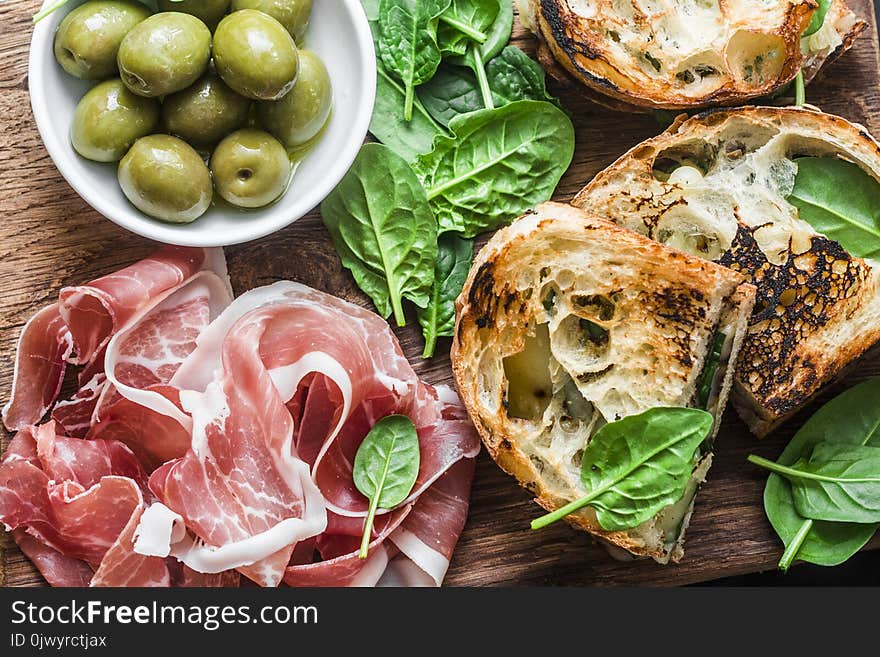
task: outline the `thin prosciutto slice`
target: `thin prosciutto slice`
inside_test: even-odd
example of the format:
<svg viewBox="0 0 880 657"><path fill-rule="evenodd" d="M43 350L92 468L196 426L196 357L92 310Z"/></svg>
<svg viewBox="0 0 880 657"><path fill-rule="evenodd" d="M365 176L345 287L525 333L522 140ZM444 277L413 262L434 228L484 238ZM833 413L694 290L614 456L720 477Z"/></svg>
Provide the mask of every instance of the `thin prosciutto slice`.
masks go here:
<svg viewBox="0 0 880 657"><path fill-rule="evenodd" d="M143 505L143 483L146 477L135 457L124 445L102 441L88 441L55 435L54 422L38 427L30 427L20 431L12 441L0 465L0 519L9 531L20 529L67 557L84 561L96 568L135 511Z"/></svg>
<svg viewBox="0 0 880 657"><path fill-rule="evenodd" d="M152 307L204 272L211 272L215 278L213 288L225 288L224 303L232 298L222 250L166 246L147 258L120 271L82 286L63 288L56 303L38 312L25 326L20 335L10 397L2 412L4 425L12 432L38 422L52 406L60 390L68 363L86 365L79 377L84 389L94 385L94 390L74 396L58 418L63 425L70 425L74 435L84 435L83 416L99 394L97 378L103 371L106 350L113 336L129 326Z"/></svg>
<svg viewBox="0 0 880 657"><path fill-rule="evenodd" d="M43 309L27 322L19 338L10 397L2 412L3 423L9 431L17 431L39 421L52 405L60 391L66 368L66 362L73 350L73 341L56 303Z"/></svg>

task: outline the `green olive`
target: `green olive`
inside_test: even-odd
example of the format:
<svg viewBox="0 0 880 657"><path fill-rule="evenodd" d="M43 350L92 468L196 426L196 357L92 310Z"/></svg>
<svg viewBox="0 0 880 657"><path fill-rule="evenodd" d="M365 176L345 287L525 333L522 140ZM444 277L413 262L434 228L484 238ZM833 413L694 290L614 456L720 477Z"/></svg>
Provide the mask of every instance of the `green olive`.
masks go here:
<svg viewBox="0 0 880 657"><path fill-rule="evenodd" d="M129 201L147 215L165 221L177 223L189 223L201 216L209 208L212 198L212 188L210 172L199 154L183 140L169 135L151 135L137 140L119 164L118 173L119 184Z"/></svg>
<svg viewBox="0 0 880 657"><path fill-rule="evenodd" d="M232 10L252 9L261 11L271 16L280 22L294 38L297 43L301 42L309 22L310 16L312 10L313 0L232 0Z"/></svg>
<svg viewBox="0 0 880 657"><path fill-rule="evenodd" d="M302 145L317 136L329 117L332 100L332 90L329 75L321 59L311 51L300 49L299 54L300 65L297 80L290 92L278 101L263 101L258 104L258 116L262 126L290 148Z"/></svg>
<svg viewBox="0 0 880 657"><path fill-rule="evenodd" d="M158 7L160 11L174 11L181 12L192 15L200 19L208 26L215 26L226 13L230 5L230 0L158 0Z"/></svg>
<svg viewBox="0 0 880 657"><path fill-rule="evenodd" d="M298 53L294 40L277 20L259 11L251 10L242 10L230 14L221 21L214 34L213 56L217 72L230 87L241 95L258 100L274 100L283 97L295 83L298 69Z"/></svg>
<svg viewBox="0 0 880 657"><path fill-rule="evenodd" d="M283 194L289 182L292 171L290 160L284 146L268 133L253 129L243 129L233 133L220 142L211 157L210 166L216 191L228 202L239 207L254 208L265 206L275 200Z"/></svg>
<svg viewBox="0 0 880 657"><path fill-rule="evenodd" d="M141 96L154 97L173 93L187 87L196 81L207 69L211 53L211 33L202 21L188 14L177 12L163 12L152 16L135 26L122 41L117 58L122 80L130 90Z"/></svg>
<svg viewBox="0 0 880 657"><path fill-rule="evenodd" d="M151 15L149 8L133 0L94 0L83 4L71 11L61 22L54 39L54 53L57 61L68 74L85 79L102 79L117 75L117 55L121 42L131 29Z"/></svg>
<svg viewBox="0 0 880 657"><path fill-rule="evenodd" d="M216 143L225 136L244 125L248 120L251 101L232 91L220 78L213 74L208 74L190 87L165 98L162 106L165 128L170 132L197 146L209 146Z"/></svg>
<svg viewBox="0 0 880 657"><path fill-rule="evenodd" d="M121 159L136 140L153 132L159 123L160 109L158 100L141 97L131 93L119 79L113 79L99 84L87 92L78 103L71 128L71 141L74 148L82 157L99 162L113 162Z"/></svg>

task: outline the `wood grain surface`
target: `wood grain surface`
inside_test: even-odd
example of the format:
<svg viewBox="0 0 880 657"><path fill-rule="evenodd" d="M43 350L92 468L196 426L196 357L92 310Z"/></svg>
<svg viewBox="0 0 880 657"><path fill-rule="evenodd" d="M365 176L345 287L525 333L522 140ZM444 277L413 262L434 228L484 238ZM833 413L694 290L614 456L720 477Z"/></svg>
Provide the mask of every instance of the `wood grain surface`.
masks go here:
<svg viewBox="0 0 880 657"><path fill-rule="evenodd" d="M757 443L731 410L725 415L715 463L698 497L682 563L663 567L651 561L615 562L587 536L559 523L541 532L530 532L527 522L540 512L527 493L500 471L484 453L479 457L468 523L458 545L445 583L452 585L679 585L774 568L782 547L764 516L761 500L765 474L744 461L750 451L773 459L815 404L771 437ZM53 300L62 285L79 283L124 266L149 253L157 245L120 229L90 208L64 181L41 144L30 109L27 78L27 55L36 0L9 0L0 4L0 160L3 164L0 193L0 399L7 399L16 340L23 323L38 309ZM348 272L343 269L319 217L315 212L269 238L226 249L235 293L282 279L294 279L368 307L370 302L359 292ZM572 115L578 144L572 165L558 188L556 199L569 200L587 180L630 147L661 130L649 116L614 113L583 100L576 89L549 84ZM807 90L808 102L867 126L872 132L880 132L880 81L876 24L869 0L850 0L850 4L870 25L851 51L825 70ZM422 341L415 322L396 333L419 374L432 383L451 383L447 340L441 340L437 359L421 360ZM19 586L46 584L5 533L0 539L0 585ZM880 349L874 350L851 367L843 382L831 388L820 400L854 382L880 373ZM517 23L514 41L531 54L534 42ZM9 434L1 436L4 448Z"/></svg>

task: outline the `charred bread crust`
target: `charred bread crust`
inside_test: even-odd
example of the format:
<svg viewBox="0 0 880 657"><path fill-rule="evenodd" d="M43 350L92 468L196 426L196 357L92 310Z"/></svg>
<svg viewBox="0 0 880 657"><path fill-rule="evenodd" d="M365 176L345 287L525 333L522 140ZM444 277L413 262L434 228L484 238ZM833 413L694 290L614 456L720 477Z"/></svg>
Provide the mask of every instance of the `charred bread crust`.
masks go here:
<svg viewBox="0 0 880 657"><path fill-rule="evenodd" d="M553 510L583 495L577 456L584 446L598 417L608 421L659 405L691 405L709 341L720 326L734 327L729 358L734 363L756 293L741 274L653 242L636 233L566 205L545 203L507 228L498 231L477 255L456 305L457 322L451 354L453 372L459 393L492 459L527 489L544 509ZM515 417L511 408L512 378L505 370L508 357L526 352L528 340L537 340L542 326L547 326L547 367L557 372L543 414L528 420ZM624 550L665 563L681 557L683 536L692 507L690 502L675 541L662 540L654 519L633 530L608 532L600 527L591 508L566 517L572 525ZM607 360L590 352L592 346L579 344L572 352L579 361L571 363L565 331L571 317L593 319L606 328ZM589 417L576 418L577 430L563 436L558 429L567 418L553 414L570 383L590 406ZM725 373L715 411L717 427L732 380L732 371ZM640 369L646 362L654 362L652 372ZM632 352L650 348L648 358ZM699 485L706 472L701 470L695 483ZM711 462L711 454L705 455L705 470ZM548 289L554 292L548 309ZM626 289L626 299L614 292ZM583 363L594 371L581 372Z"/></svg>
<svg viewBox="0 0 880 657"><path fill-rule="evenodd" d="M549 53L558 65L547 68L552 76L561 79L559 68L590 91L588 96L605 106L637 112L656 110L681 110L741 104L775 92L789 83L802 68L808 82L826 61L831 61L848 49L867 24L856 17L843 0L834 0L826 16L826 26L813 36L801 38L818 5L815 0L785 1L755 5L753 11L741 16L730 15L751 5L721 1L707 7L672 7L662 11L640 0L592 0L586 4L577 0L518 0L522 22L539 38L542 63L547 67ZM702 16L706 23L692 24L696 17Z"/></svg>
<svg viewBox="0 0 880 657"><path fill-rule="evenodd" d="M724 244L719 252L705 256L746 274L758 288L757 300L738 366L733 396L734 406L756 435L763 436L804 405L846 365L880 340L880 273L878 263L849 255L839 244L815 232L767 181L786 169L797 168L789 161L796 156L835 156L853 162L880 181L880 147L863 127L813 109L749 107L732 110L709 110L690 119L681 116L666 132L635 147L594 178L572 202L655 239L661 239L673 216L688 216L687 221L717 236ZM686 153L707 159L706 166L737 172L731 157L742 157L760 186L749 189L729 180L714 179L712 193L659 180L655 169L669 156L678 157ZM711 194L713 207L711 220L700 208ZM766 194L764 205L754 204L755 194ZM776 216L765 212L776 207Z"/></svg>

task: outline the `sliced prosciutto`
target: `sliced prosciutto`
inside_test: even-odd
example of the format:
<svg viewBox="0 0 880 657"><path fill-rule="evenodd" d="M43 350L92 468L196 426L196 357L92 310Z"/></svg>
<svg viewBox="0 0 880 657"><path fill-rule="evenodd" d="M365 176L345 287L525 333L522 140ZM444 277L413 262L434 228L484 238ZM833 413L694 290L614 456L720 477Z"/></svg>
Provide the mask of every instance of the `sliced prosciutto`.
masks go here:
<svg viewBox="0 0 880 657"><path fill-rule="evenodd" d="M151 256L115 273L84 285L61 289L58 302L40 311L25 326L20 336L9 401L3 408L2 417L7 430L16 431L38 422L52 406L60 390L68 364L86 364L79 377L83 387L59 412L58 421L71 428L71 435L85 435L84 418L106 386L100 377L104 370L106 349L115 334L134 324L153 307L198 277L207 280L212 290L223 290L215 304L225 306L232 297L222 250L165 246ZM169 332L165 334L174 343L181 339ZM175 366L186 356L177 354Z"/></svg>
<svg viewBox="0 0 880 657"><path fill-rule="evenodd" d="M57 305L41 312L23 332L15 382L3 419L21 426L0 464L0 518L52 585L131 586L237 586L242 577L262 586L440 585L465 520L478 438L453 390L433 387L418 379L386 322L367 310L305 286L286 281L250 291L233 301L221 251L164 247L148 259L85 285L63 289ZM357 556L369 501L353 485L352 462L363 439L379 420L394 413L410 417L419 436L420 468L412 494L396 508L378 510L366 560ZM80 363L80 387L70 398L55 405L50 423L33 426L54 403L66 366Z"/></svg>
<svg viewBox="0 0 880 657"><path fill-rule="evenodd" d="M47 546L70 558L83 561L96 568L137 509L142 507L144 474L139 462L124 445L105 441L89 441L56 435L53 422L41 426L25 428L14 437L0 463L0 519L9 531L21 529Z"/></svg>

